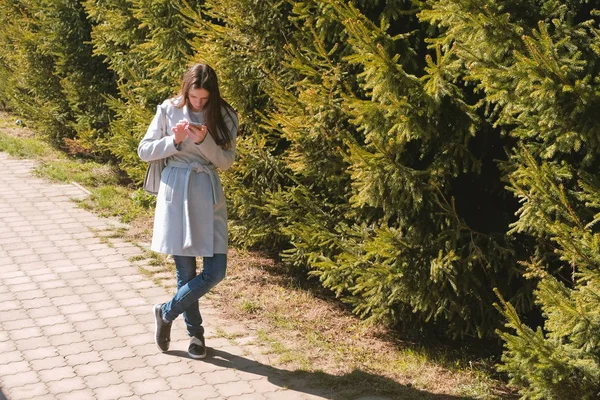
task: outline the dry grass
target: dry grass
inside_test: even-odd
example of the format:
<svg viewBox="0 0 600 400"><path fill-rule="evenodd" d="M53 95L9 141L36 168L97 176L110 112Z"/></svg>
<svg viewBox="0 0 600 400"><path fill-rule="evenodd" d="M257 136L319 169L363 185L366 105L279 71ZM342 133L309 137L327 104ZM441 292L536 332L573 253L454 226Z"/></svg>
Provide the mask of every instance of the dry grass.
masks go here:
<svg viewBox="0 0 600 400"><path fill-rule="evenodd" d="M275 344L275 351L281 348L280 366L291 370L302 369L310 371L321 371L329 375L342 376L358 371L431 393L461 396L468 398L512 398L510 391L503 383L490 379L486 372L463 366L464 360L451 359L442 353L436 360L431 357L431 349L423 350L417 344L400 340L393 333L382 327L364 324L346 308L313 283L306 281L287 267L259 254L237 250L230 250L227 279L215 288L211 294L215 305L230 319L249 322L268 334L267 340Z"/></svg>
<svg viewBox="0 0 600 400"><path fill-rule="evenodd" d="M6 112L0 110L0 127L3 133L7 135L12 137L23 138L32 138L36 137L35 131L28 128L22 122L19 124L16 122L19 120Z"/></svg>

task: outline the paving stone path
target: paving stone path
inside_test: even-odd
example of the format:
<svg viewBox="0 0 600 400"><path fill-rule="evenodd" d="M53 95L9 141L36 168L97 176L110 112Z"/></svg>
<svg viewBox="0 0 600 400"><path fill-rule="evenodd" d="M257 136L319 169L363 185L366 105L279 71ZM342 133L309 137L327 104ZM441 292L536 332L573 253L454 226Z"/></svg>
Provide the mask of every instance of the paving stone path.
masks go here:
<svg viewBox="0 0 600 400"><path fill-rule="evenodd" d="M208 357L204 360L192 360L186 353L188 339L181 318L174 323L171 351L160 354L153 341L154 325L151 306L168 298L170 292L142 274L132 257L143 252L138 246L109 236L119 222L99 217L78 207L72 200L87 197L86 191L74 184L55 184L31 175L35 162L16 159L0 152L0 291L0 400L126 399L130 400L209 399L253 400L272 399L321 399L336 398L329 391L292 373L269 365L269 360L253 342L253 332L244 332L244 326L223 319L207 299L200 300L206 323ZM235 334L235 340L228 339L228 334Z"/></svg>

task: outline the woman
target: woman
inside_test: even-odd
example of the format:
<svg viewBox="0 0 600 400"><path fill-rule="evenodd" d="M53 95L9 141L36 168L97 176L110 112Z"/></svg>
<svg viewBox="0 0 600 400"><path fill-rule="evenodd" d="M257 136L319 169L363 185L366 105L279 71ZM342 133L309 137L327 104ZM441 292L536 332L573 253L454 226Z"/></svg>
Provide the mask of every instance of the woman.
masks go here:
<svg viewBox="0 0 600 400"><path fill-rule="evenodd" d="M228 245L226 204L217 169L226 170L234 163L238 119L232 107L221 98L215 71L209 65L199 64L193 66L184 74L180 92L176 97L167 100L157 107L157 112L138 148L138 154L143 161L166 159L166 165L162 173L160 186L157 197L151 250L172 255L176 265L177 293L169 302L155 305L153 310L155 321L155 341L161 351L169 350L172 321L183 314L190 340L188 354L194 358L204 358L206 354L204 334L198 300L225 277ZM203 257L203 270L201 274L196 274L196 260L198 256ZM161 132L163 125L167 127L166 132Z"/></svg>

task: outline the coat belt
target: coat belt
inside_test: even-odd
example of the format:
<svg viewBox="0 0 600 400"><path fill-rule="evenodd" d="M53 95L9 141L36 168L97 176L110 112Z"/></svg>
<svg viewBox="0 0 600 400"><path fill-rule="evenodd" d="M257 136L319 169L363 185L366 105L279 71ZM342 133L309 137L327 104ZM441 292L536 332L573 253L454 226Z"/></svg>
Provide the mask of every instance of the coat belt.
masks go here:
<svg viewBox="0 0 600 400"><path fill-rule="evenodd" d="M206 173L210 178L212 190L213 204L217 204L217 196L215 178L215 169L210 165L204 164L197 162L189 163L169 161L167 165L168 166L186 169L184 196L183 213L183 234L184 242L182 248L184 249L192 246L192 238L189 207L188 197L189 189L189 184L192 171L198 173Z"/></svg>

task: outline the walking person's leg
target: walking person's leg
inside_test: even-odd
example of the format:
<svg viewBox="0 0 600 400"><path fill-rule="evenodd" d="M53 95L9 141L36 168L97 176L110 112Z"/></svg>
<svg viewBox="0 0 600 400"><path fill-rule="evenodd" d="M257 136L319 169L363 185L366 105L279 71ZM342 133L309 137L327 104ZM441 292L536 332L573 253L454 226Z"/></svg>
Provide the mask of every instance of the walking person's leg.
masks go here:
<svg viewBox="0 0 600 400"><path fill-rule="evenodd" d="M203 271L201 275L195 279L202 279L203 283L193 297L200 295L200 297L207 293L212 287L216 286L219 282L223 280L226 274L227 261L226 254L216 254L212 257L203 257ZM191 339L188 349L188 354L193 358L200 359L206 357L206 349L204 335L204 329L200 324L200 329L193 331L188 330ZM196 310L199 310L198 306L196 304ZM200 315L200 322L202 319Z"/></svg>
<svg viewBox="0 0 600 400"><path fill-rule="evenodd" d="M167 351L170 343L170 338L171 322L176 318L168 319L166 313L166 304L158 304L154 306L155 320L155 340L158 346L161 351ZM175 262L176 270L176 281L178 291L191 280L197 276L196 269L196 257L190 256L180 256L174 255L173 258ZM191 327L201 327L202 322L196 301L196 308L192 305L189 312L184 312L184 319L188 328L189 333Z"/></svg>
<svg viewBox="0 0 600 400"><path fill-rule="evenodd" d="M204 329L202 325L202 318L198 306L198 300L225 277L226 273L227 258L226 254L216 254L212 257L203 257L203 272L196 276L195 257L192 264L188 257L175 256L178 277L178 290L174 297L167 303L157 306L160 311L160 316L163 322L168 325L169 335L170 337L170 323L179 315L184 314L187 329L191 339L188 352L192 358L203 358L206 354L204 335ZM157 343L160 349L164 351L159 342L159 336L157 332ZM161 325L160 320L157 316L157 326ZM179 285L180 280L183 285Z"/></svg>
<svg viewBox="0 0 600 400"><path fill-rule="evenodd" d="M180 290L197 276L197 268L196 257L180 256L174 256L174 259L176 267L177 289ZM202 324L202 318L199 310L198 299L189 305L183 312L183 317L186 324L186 328L189 336L193 335L200 331L203 331ZM168 312L173 307L168 303L163 306L164 315L170 320L174 320L177 316L170 318L173 315ZM172 303L173 299L169 302Z"/></svg>

